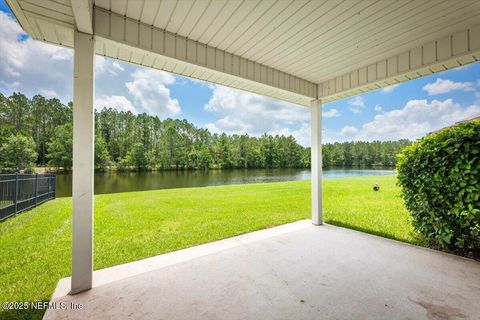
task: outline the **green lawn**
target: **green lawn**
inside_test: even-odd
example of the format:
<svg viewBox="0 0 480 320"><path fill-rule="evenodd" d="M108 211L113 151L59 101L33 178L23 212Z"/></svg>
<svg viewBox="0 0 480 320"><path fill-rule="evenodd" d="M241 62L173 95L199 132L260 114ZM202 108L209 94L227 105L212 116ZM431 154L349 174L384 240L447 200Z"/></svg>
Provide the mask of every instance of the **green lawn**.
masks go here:
<svg viewBox="0 0 480 320"><path fill-rule="evenodd" d="M310 181L293 181L291 182L161 190L99 195L95 196L95 241L94 268L98 269L244 233L310 217ZM71 234L71 198L59 198L0 223L0 243L1 249L0 272L0 301L33 301L48 300L60 278L70 276ZM409 216L400 197L395 176L345 178L325 180L323 189L324 201L324 217L326 222L412 243L416 242ZM15 318L41 318L43 312L4 312L0 313L0 319ZM373 192L372 187L376 181L382 186L379 192Z"/></svg>

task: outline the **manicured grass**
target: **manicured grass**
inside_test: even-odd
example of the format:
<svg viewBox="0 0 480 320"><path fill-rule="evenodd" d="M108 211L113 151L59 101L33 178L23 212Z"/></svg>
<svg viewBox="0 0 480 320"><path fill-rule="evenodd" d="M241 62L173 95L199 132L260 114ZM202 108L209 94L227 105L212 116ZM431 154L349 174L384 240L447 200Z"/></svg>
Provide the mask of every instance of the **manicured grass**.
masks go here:
<svg viewBox="0 0 480 320"><path fill-rule="evenodd" d="M244 233L302 219L310 219L310 181L293 181L289 182L162 190L124 193L95 196L95 213L94 268L98 269ZM71 198L59 198L0 223L0 245L1 249L0 272L0 301L48 301L59 279L70 275L71 243ZM409 216L400 197L395 176L344 178L323 181L324 215L326 222L412 243L416 242ZM32 318L41 319L43 311L4 311L0 313L0 319L21 318L28 319ZM376 181L382 186L379 192L373 192L372 187Z"/></svg>

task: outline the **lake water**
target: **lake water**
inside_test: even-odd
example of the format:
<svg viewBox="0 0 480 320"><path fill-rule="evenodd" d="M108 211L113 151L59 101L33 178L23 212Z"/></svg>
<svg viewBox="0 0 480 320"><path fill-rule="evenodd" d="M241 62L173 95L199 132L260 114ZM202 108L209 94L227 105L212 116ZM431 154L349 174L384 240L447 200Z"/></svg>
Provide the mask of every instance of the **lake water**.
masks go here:
<svg viewBox="0 0 480 320"><path fill-rule="evenodd" d="M117 172L111 172L95 174L94 181L95 194L100 194L124 192L163 189L220 185L287 181L310 179L310 170L306 169L250 169L246 170L236 169L231 170L189 171L167 171L145 172L129 172L125 173ZM344 177L393 174L394 170L376 169L323 169L323 175L324 179ZM62 197L71 196L72 188L72 174L58 174L56 183L57 197Z"/></svg>

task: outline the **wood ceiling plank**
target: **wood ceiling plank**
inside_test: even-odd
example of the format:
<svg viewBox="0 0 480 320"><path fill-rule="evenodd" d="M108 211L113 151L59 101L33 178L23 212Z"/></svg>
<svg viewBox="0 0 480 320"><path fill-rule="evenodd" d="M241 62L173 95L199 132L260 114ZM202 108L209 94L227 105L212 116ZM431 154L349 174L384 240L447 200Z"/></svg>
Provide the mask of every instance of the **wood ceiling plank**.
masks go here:
<svg viewBox="0 0 480 320"><path fill-rule="evenodd" d="M380 18L374 19L374 23L369 24L366 28L357 28L362 33L352 32L344 37L333 37L326 41L316 49L307 47L305 51L305 57L299 57L294 64L302 62L315 60L317 63L323 60L329 60L328 55L339 52L350 50L348 54L353 57L356 51L360 51L367 46L366 41L383 41L396 37L414 24L415 28L419 24L424 23L429 13L433 15L438 12L442 12L450 6L448 0L442 3L438 3L432 13L431 4L426 2L418 4L418 2L411 2L410 4L400 8L396 11L389 10ZM328 65L332 62L324 62ZM414 15L408 13L415 12ZM298 64L294 66L298 69Z"/></svg>
<svg viewBox="0 0 480 320"><path fill-rule="evenodd" d="M134 1L128 1L125 15L130 18L134 19L135 20L140 20L142 14L143 8L145 4L145 0L136 0Z"/></svg>
<svg viewBox="0 0 480 320"><path fill-rule="evenodd" d="M198 40L203 43L209 44L216 37L223 35L228 34L244 19L246 12L253 10L257 5L258 3L251 1L247 2L237 1L228 1L216 17L209 26L203 33Z"/></svg>
<svg viewBox="0 0 480 320"><path fill-rule="evenodd" d="M265 54L269 52L274 48L276 48L288 41L294 38L302 35L302 30L333 10L336 12L351 6L350 1L329 1L325 2L315 1L306 5L293 16L280 26L266 39L254 47L250 54L244 55L250 59L256 61Z"/></svg>
<svg viewBox="0 0 480 320"><path fill-rule="evenodd" d="M189 13L193 6L194 2L193 0L179 0L176 7L171 16L170 20L167 25L165 29L173 33L177 34L178 31L184 22Z"/></svg>
<svg viewBox="0 0 480 320"><path fill-rule="evenodd" d="M418 28L413 28L404 32L399 36L388 40L382 41L382 48L378 49L378 45L372 44L369 49L355 55L356 61L348 58L353 56L347 52L337 55L336 59L335 67L330 66L328 61L324 62L323 66L319 65L315 66L322 69L322 76L331 77L332 74L340 74L347 69L355 67L358 64L367 64L379 60L383 57L387 57L409 49L423 43L427 43L450 33L451 30L459 30L464 29L479 21L480 15L477 10L473 10L469 7L458 11L452 16L435 19L431 25L421 33L418 32ZM309 77L314 73L310 72L302 73L302 69L297 71L305 77ZM442 22L443 18L448 19L449 25ZM345 59L349 60L347 64ZM306 67L305 71L309 71Z"/></svg>
<svg viewBox="0 0 480 320"><path fill-rule="evenodd" d="M220 42L211 40L211 45L215 46L223 50L231 52L237 52L252 41L253 38L260 32L265 29L274 28L273 26L275 18L282 16L283 14L287 14L287 10L292 10L291 5L292 7L293 2L299 6L303 3L307 3L304 1L277 1L273 7L266 11L263 16L254 23L250 24L250 26L241 34L235 38L231 37L227 37L224 41Z"/></svg>
<svg viewBox="0 0 480 320"><path fill-rule="evenodd" d="M120 15L126 15L127 5L127 0L112 0L110 4L110 9L111 11L119 14Z"/></svg>
<svg viewBox="0 0 480 320"><path fill-rule="evenodd" d="M186 17L183 23L177 31L177 35L178 34L187 38L190 33L195 27L197 23L207 8L211 1L212 0L198 0L194 1L193 5L190 11Z"/></svg>
<svg viewBox="0 0 480 320"><path fill-rule="evenodd" d="M260 2L244 2L232 18L227 20L221 31L216 33L214 38L208 39L208 43L213 46L217 46L221 42L225 42L226 39L233 41L243 34L270 9L275 4L275 0L265 0Z"/></svg>
<svg viewBox="0 0 480 320"><path fill-rule="evenodd" d="M161 2L159 1L155 1L148 0L144 1L144 4L140 19L143 22L149 25L153 25L154 21L159 9Z"/></svg>
<svg viewBox="0 0 480 320"><path fill-rule="evenodd" d="M178 2L177 0L163 0L160 5L158 12L153 24L156 27L163 29L165 29L167 25L168 24Z"/></svg>

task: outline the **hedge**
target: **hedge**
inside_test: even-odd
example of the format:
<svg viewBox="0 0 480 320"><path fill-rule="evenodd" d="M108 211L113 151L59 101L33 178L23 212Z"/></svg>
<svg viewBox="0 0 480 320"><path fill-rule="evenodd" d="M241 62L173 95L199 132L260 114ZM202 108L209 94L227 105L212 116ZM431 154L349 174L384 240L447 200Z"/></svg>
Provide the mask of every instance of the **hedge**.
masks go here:
<svg viewBox="0 0 480 320"><path fill-rule="evenodd" d="M408 209L413 217L413 224L416 230L432 244L451 251L480 253L480 120L475 120L444 129L438 132L428 135L402 150L398 157L397 169L398 173L398 182L402 189L402 196Z"/></svg>

